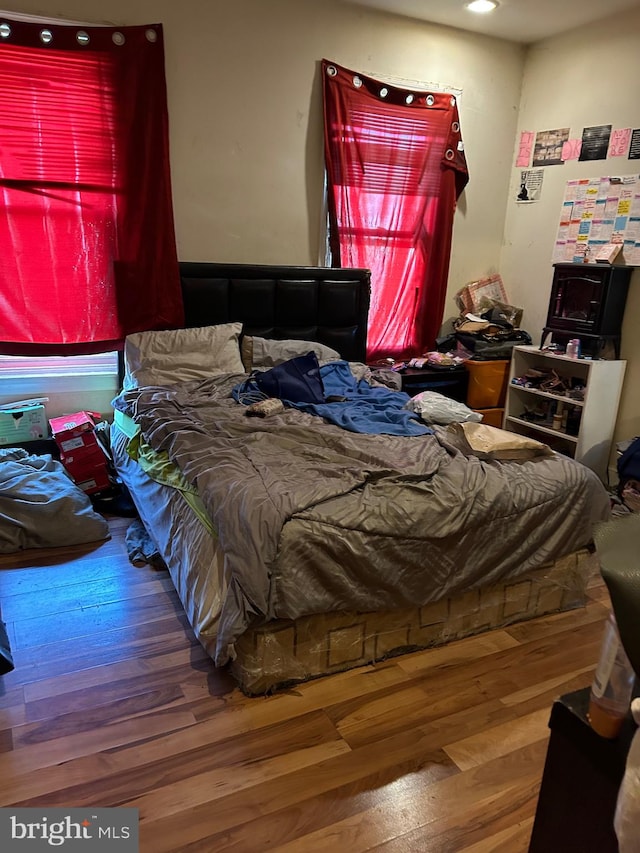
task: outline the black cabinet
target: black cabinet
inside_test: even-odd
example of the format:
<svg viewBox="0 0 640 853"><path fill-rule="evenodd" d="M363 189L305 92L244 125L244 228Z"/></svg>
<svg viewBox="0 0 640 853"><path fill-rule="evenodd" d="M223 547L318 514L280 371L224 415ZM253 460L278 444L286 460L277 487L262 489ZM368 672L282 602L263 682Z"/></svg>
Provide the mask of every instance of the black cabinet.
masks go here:
<svg viewBox="0 0 640 853"><path fill-rule="evenodd" d="M592 730L587 719L589 692L588 688L560 697L553 705L549 722L550 738L529 849L529 853L549 853L574 851L582 853L617 853L618 846L613 823L619 787L624 774L627 755L636 727L630 715L626 718L621 734L614 740L606 740Z"/></svg>
<svg viewBox="0 0 640 853"><path fill-rule="evenodd" d="M620 335L628 290L632 271L631 267L590 264L555 264L546 324L543 330L541 347L550 332L555 342L565 345L572 337L581 339L583 353L597 359L609 341L614 347L615 358L619 358Z"/></svg>
<svg viewBox="0 0 640 853"><path fill-rule="evenodd" d="M465 402L467 393L468 374L463 364L452 368L406 368L401 372L402 382L402 391L414 396L424 391L433 391L444 395L459 402Z"/></svg>

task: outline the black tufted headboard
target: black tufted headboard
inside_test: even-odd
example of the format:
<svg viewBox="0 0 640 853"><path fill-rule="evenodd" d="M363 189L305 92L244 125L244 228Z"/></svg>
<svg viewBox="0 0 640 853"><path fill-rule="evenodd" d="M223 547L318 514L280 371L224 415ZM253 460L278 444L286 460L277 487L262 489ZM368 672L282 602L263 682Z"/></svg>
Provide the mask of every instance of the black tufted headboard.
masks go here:
<svg viewBox="0 0 640 853"><path fill-rule="evenodd" d="M334 348L345 360L365 362L366 358L366 341L370 288L370 271L365 269L338 269L317 267L181 262L180 268L186 327L213 325L229 322L243 322L243 333L267 338L312 340Z"/></svg>

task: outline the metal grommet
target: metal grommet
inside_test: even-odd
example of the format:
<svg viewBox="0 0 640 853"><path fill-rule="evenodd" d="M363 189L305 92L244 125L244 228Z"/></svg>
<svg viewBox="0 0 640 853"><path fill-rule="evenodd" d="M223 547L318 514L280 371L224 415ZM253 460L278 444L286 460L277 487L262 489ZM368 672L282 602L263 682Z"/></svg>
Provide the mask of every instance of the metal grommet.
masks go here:
<svg viewBox="0 0 640 853"><path fill-rule="evenodd" d="M451 149L447 149L445 153L445 157L448 161L454 159L454 151Z"/></svg>
<svg viewBox="0 0 640 853"><path fill-rule="evenodd" d="M150 28L145 31L145 35L148 41L152 43L156 42L158 37L157 33L154 29Z"/></svg>
<svg viewBox="0 0 640 853"><path fill-rule="evenodd" d="M414 95L412 94L408 94L405 99L406 104L408 105L412 103L414 99Z"/></svg>
<svg viewBox="0 0 640 853"><path fill-rule="evenodd" d="M85 45L89 44L90 38L88 34L84 31L78 31L76 34L76 41L81 45Z"/></svg>
<svg viewBox="0 0 640 853"><path fill-rule="evenodd" d="M326 71L329 76L334 77L338 74L337 69L333 66L331 65L327 67Z"/></svg>
<svg viewBox="0 0 640 853"><path fill-rule="evenodd" d="M353 83L354 87L358 88L362 87L363 83L363 82L360 77L354 75L353 79Z"/></svg>
<svg viewBox="0 0 640 853"><path fill-rule="evenodd" d="M430 94L426 96L425 101L428 107L429 106L433 106L435 102L435 99L433 95Z"/></svg>
<svg viewBox="0 0 640 853"><path fill-rule="evenodd" d="M42 43L46 44L50 44L53 40L53 35L51 31L47 29L40 30L39 36Z"/></svg>
<svg viewBox="0 0 640 853"><path fill-rule="evenodd" d="M456 121L455 120L452 124L452 130L457 133L460 129L460 126L458 122Z"/></svg>
<svg viewBox="0 0 640 853"><path fill-rule="evenodd" d="M383 87L380 91L379 93L380 97L385 98L388 94L388 89L385 87Z"/></svg>
<svg viewBox="0 0 640 853"><path fill-rule="evenodd" d="M121 32L117 31L112 34L112 40L116 45L120 46L125 43L125 36Z"/></svg>
<svg viewBox="0 0 640 853"><path fill-rule="evenodd" d="M4 22L0 26L0 37L7 39L11 34L11 29L10 25Z"/></svg>

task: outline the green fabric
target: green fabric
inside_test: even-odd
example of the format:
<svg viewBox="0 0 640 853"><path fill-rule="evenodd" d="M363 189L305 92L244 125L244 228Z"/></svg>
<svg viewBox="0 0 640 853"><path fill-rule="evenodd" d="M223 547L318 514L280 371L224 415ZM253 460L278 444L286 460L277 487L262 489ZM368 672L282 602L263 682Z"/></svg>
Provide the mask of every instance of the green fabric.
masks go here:
<svg viewBox="0 0 640 853"><path fill-rule="evenodd" d="M139 426L135 423L133 419L116 408L114 411L114 422L123 433L130 439L134 437L140 430Z"/></svg>
<svg viewBox="0 0 640 853"><path fill-rule="evenodd" d="M180 471L171 461L166 452L156 452L146 443L141 434L139 426L128 416L116 410L113 420L129 439L127 450L128 455L139 464L143 471L150 477L159 483L180 491L187 503L213 538L217 535L203 503L197 493L195 487L186 480Z"/></svg>

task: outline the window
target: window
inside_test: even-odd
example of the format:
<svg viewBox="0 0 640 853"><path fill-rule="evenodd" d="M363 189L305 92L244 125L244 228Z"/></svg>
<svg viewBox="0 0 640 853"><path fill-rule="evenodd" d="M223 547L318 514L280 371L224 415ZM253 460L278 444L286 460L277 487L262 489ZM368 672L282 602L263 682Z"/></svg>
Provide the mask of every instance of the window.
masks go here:
<svg viewBox="0 0 640 853"><path fill-rule="evenodd" d="M71 375L79 376L86 375L118 375L118 352L108 352L81 356L59 357L38 357L0 356L0 375L3 380L22 380L34 377L63 377Z"/></svg>
<svg viewBox="0 0 640 853"><path fill-rule="evenodd" d="M323 60L323 83L330 252L333 265L344 267L367 267L372 271L372 289L368 336L368 358L375 359L384 356L403 357L417 355L434 346L442 320L446 288L453 217L457 198L468 180L455 96L443 93L428 93L396 87Z"/></svg>
<svg viewBox="0 0 640 853"><path fill-rule="evenodd" d="M4 94L0 119L0 352L13 355L66 355L116 350L129 332L180 325L183 319L171 200L162 28L158 25L122 28L50 25L0 18L0 88Z"/></svg>

